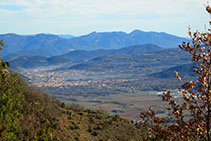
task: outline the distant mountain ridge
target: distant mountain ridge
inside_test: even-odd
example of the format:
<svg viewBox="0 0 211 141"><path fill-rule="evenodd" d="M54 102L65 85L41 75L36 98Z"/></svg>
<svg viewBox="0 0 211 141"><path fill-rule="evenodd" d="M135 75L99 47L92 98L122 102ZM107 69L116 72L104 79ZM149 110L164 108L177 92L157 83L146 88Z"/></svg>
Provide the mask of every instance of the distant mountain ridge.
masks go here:
<svg viewBox="0 0 211 141"><path fill-rule="evenodd" d="M13 57L7 60L8 61L10 62L12 68L19 68L17 67L26 68L32 68L41 67L45 66L62 64L67 63L81 63L97 57L101 57L109 55L113 55L122 54L122 55L126 54L130 55L135 54L140 54L151 51L156 51L164 49L152 44L145 44L143 45L132 46L120 49L116 49L108 50L100 49L91 51L81 50L70 51L70 52L60 55L51 57L37 56L25 56Z"/></svg>
<svg viewBox="0 0 211 141"><path fill-rule="evenodd" d="M73 48L71 45L70 41L68 39L60 38L60 37L56 35L46 34L40 34L27 36L23 36L14 34L3 34L5 35L0 35L0 40L3 40L6 46L2 51L1 53L4 58L6 57L8 58L16 56L38 56L36 55L43 56L51 56L64 53Z"/></svg>
<svg viewBox="0 0 211 141"><path fill-rule="evenodd" d="M190 55L189 55L185 52L180 50L177 48L173 49L164 49L155 51L151 51L138 54L112 54L100 57L97 57L86 62L72 66L68 69L75 70L81 70L98 72L102 71L106 72L110 72L110 71L118 73L124 73L137 74L135 73L142 74L152 74L161 70L163 71L163 70L183 64L190 63L191 61Z"/></svg>
<svg viewBox="0 0 211 141"><path fill-rule="evenodd" d="M93 32L87 35L86 35L71 39L72 43L77 44L83 43L80 49L91 50L95 49L99 49L99 47L102 49L119 49L124 47L137 45L142 44L154 44L161 47L166 48L174 48L176 47L184 41L187 41L187 39L162 32L146 32L139 30L135 30L130 33L129 34L124 32ZM88 47L91 46L91 48Z"/></svg>
<svg viewBox="0 0 211 141"><path fill-rule="evenodd" d="M100 32L102 33L95 32L89 33L91 34L66 39L58 35L46 34L41 34L25 36L21 35L13 34L0 34L0 40L3 40L6 46L4 50L1 52L2 58L9 58L17 56L40 56L49 57L66 53L72 50L83 50L114 49L120 49L124 47L133 46L143 44L154 44L161 47L166 48L175 48L184 41L187 41L187 39L162 32L158 33L159 32L145 32L138 30L136 30L128 34L124 32Z"/></svg>

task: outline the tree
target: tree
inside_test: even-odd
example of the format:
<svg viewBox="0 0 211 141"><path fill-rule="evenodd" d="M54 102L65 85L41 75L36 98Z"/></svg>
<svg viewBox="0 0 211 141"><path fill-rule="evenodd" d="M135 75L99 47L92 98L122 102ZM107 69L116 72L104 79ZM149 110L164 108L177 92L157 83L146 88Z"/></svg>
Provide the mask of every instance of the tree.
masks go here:
<svg viewBox="0 0 211 141"><path fill-rule="evenodd" d="M4 44L2 40L0 40L0 49L1 51L3 46L4 48Z"/></svg>
<svg viewBox="0 0 211 141"><path fill-rule="evenodd" d="M20 116L21 116L19 112L22 106L21 107L21 102L23 89L21 85L21 81L18 77L16 73L9 71L8 66L9 68L9 64L8 62L4 62L0 57L0 140L15 140L19 132L19 127L17 121ZM0 51L4 46L3 41L1 39L0 44Z"/></svg>
<svg viewBox="0 0 211 141"><path fill-rule="evenodd" d="M181 85L178 89L183 95L183 101L178 101L172 97L170 91L164 93L163 97L163 101L168 102L168 106L167 110L169 114L166 118L161 118L155 115L155 112L151 108L145 113L141 112L141 117L143 120L140 125L148 128L149 132L148 138L154 138L170 139L188 140L192 139L199 140L211 140L211 133L210 129L211 123L211 28L203 34L197 31L191 34L190 28L188 33L192 40L192 41L187 43L183 42L182 45L179 45L179 48L186 51L192 55L192 59L194 63L193 72L197 74L197 80L192 81L184 82L176 71L176 75ZM206 10L211 15L211 7L207 5ZM210 23L211 26L211 20Z"/></svg>

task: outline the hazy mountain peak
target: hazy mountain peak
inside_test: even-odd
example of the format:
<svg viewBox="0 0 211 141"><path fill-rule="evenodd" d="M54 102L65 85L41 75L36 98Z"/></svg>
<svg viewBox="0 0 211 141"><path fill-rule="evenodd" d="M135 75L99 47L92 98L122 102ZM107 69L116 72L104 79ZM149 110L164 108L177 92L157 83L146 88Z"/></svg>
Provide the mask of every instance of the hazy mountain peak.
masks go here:
<svg viewBox="0 0 211 141"><path fill-rule="evenodd" d="M95 31L92 32L87 35L94 35L98 33Z"/></svg>
<svg viewBox="0 0 211 141"><path fill-rule="evenodd" d="M56 38L60 37L57 35L51 34L39 33L41 34L36 34L35 37L58 37Z"/></svg>
<svg viewBox="0 0 211 141"><path fill-rule="evenodd" d="M143 33L145 32L137 29L135 30L134 30L130 33L128 34L131 35L133 35L131 36L138 34Z"/></svg>
<svg viewBox="0 0 211 141"><path fill-rule="evenodd" d="M3 34L4 37L8 39L11 38L19 36L20 35L18 35L14 33L6 33L8 34ZM0 34L0 36L1 36L1 35Z"/></svg>

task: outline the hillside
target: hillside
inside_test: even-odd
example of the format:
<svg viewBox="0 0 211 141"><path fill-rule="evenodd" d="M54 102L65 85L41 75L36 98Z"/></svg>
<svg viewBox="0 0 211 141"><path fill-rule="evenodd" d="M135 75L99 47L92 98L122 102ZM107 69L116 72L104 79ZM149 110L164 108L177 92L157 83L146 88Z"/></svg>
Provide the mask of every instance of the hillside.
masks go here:
<svg viewBox="0 0 211 141"><path fill-rule="evenodd" d="M143 53L155 51L161 50L164 49L156 45L152 44L141 44L143 45L138 45L126 47L119 49L118 49L112 52L114 53L111 54L143 54Z"/></svg>
<svg viewBox="0 0 211 141"><path fill-rule="evenodd" d="M116 116L112 116L105 112L101 110L90 110L76 104L72 104L66 105L57 99L51 99L50 96L40 91L30 87L25 86L24 90L24 94L23 109L21 113L24 116L19 120L19 124L21 129L21 138L24 140L28 138L29 140L33 139L37 139L39 140L43 139L52 140L85 140L89 141L94 140L105 140L109 139L114 140L143 140L143 136L141 130L135 127L129 120L123 119L117 115Z"/></svg>
<svg viewBox="0 0 211 141"><path fill-rule="evenodd" d="M106 72L110 72L110 71L118 73L131 73L140 74L140 73L144 74L148 74L161 71L171 67L186 63L191 62L190 56L186 53L178 49L166 49L164 50L148 52L141 54L113 54L101 57L98 57L90 60L84 63L79 64L71 67L68 69L77 70L82 70L98 72L101 71Z"/></svg>
<svg viewBox="0 0 211 141"><path fill-rule="evenodd" d="M72 62L74 61L69 58L60 56L54 57L55 56L51 57L47 58L48 57L38 56L22 56L18 57L14 57L10 59L6 60L10 62L11 66L11 68L15 69L20 68L25 68L29 69L42 67L61 64L67 63L71 63L69 64L74 63Z"/></svg>
<svg viewBox="0 0 211 141"><path fill-rule="evenodd" d="M67 57L78 62L85 61L89 60L93 58L107 55L112 54L114 50L109 50L99 49L97 50L89 51L83 50L79 50L71 51L67 53L61 55L58 57ZM57 57L56 55L55 57Z"/></svg>
<svg viewBox="0 0 211 141"><path fill-rule="evenodd" d="M193 64L191 63L189 64L179 65L175 67L170 68L161 72L156 73L148 75L150 76L148 77L152 77L160 79L165 78L170 78L168 79L175 78L175 72L173 71L177 71L181 77L193 77L197 75L193 72Z"/></svg>

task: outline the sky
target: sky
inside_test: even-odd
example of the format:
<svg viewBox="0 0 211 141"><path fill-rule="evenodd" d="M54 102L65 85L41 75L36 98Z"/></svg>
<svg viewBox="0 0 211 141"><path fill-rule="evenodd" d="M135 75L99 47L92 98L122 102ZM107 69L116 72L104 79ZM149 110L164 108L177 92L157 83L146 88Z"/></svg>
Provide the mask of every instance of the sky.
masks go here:
<svg viewBox="0 0 211 141"><path fill-rule="evenodd" d="M179 36L187 37L188 26L190 26L192 31L198 30L204 32L208 27L208 22L210 19L210 15L205 10L205 5L211 4L211 0L144 0L0 0L0 34L10 33L23 34L36 34L40 33L61 34L71 34L77 36L84 35L94 31L99 32L121 31L129 33L136 29L144 31L148 31L165 32Z"/></svg>

